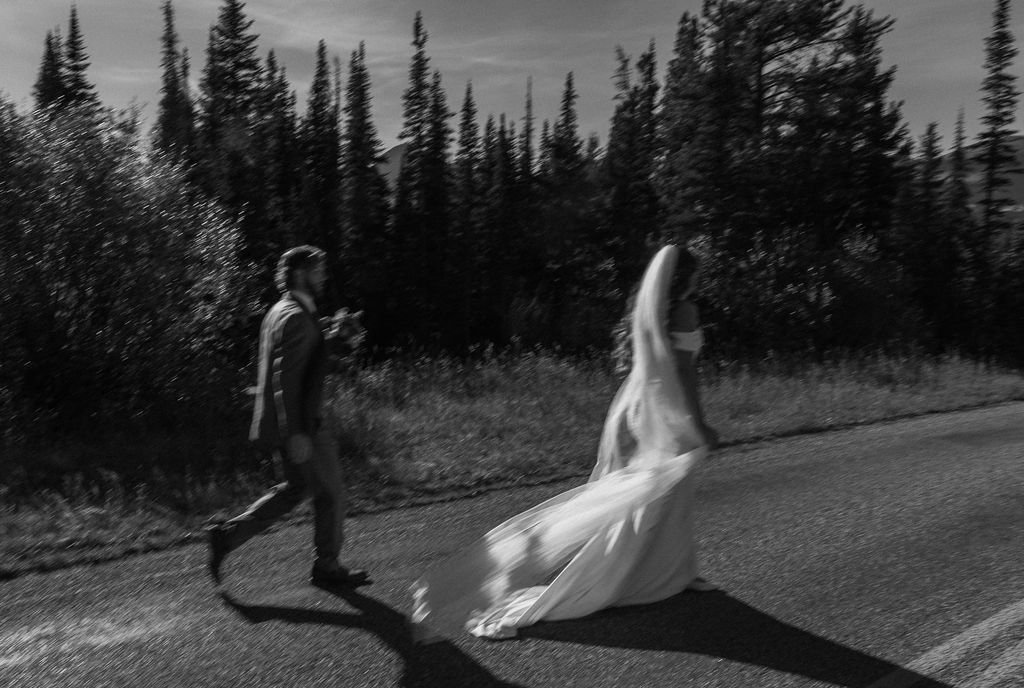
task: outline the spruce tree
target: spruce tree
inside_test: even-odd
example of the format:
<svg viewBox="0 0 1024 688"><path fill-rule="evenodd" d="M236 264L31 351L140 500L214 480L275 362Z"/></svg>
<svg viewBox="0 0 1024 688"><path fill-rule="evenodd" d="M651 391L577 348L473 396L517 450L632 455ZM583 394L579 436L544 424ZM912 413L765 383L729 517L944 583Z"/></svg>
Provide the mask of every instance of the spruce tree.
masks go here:
<svg viewBox="0 0 1024 688"><path fill-rule="evenodd" d="M325 42L321 40L317 46L315 69L307 101L306 113L299 128L303 160L303 179L304 215L309 226L304 240L322 247L329 255L331 274L341 277L341 239L338 215L340 184L339 170L340 156L340 134L330 66Z"/></svg>
<svg viewBox="0 0 1024 688"><path fill-rule="evenodd" d="M452 181L449 157L452 134L450 122L453 113L449 110L440 72L434 70L429 95L427 143L424 160L421 198L423 202L420 217L422 228L420 245L425 264L428 268L421 283L437 302L437 325L442 336L441 343L447 347L454 343L451 338L455 333L453 329L459 314L457 303L463 295L458 292L455 279L462 266L457 263L457 255L453 253L450 226Z"/></svg>
<svg viewBox="0 0 1024 688"><path fill-rule="evenodd" d="M174 12L171 0L166 0L162 7L164 22L161 62L162 71L161 92L154 135L154 142L157 147L166 151L172 151L181 156L188 157L193 142L194 130L194 112L187 88L187 70L186 55L178 47L179 40L174 24Z"/></svg>
<svg viewBox="0 0 1024 688"><path fill-rule="evenodd" d="M261 65L257 53L258 35L252 32L252 21L245 16L245 4L239 0L223 0L216 24L211 27L207 49L207 60L200 83L201 120L203 139L207 146L237 149L247 135L247 129L254 117L261 81Z"/></svg>
<svg viewBox="0 0 1024 688"><path fill-rule="evenodd" d="M244 3L239 0L223 0L217 23L210 28L206 60L200 82L198 147L200 164L199 179L205 190L217 197L230 208L242 214L243 258L260 263L269 274L277 258L274 254L279 239L269 236L266 224L255 210L263 203L259 174L254 165L256 159L255 150L259 144L253 136L258 117L263 80L261 61L256 53L258 36L252 32L252 21L245 16ZM272 292L268 286L267 298L272 298Z"/></svg>
<svg viewBox="0 0 1024 688"><path fill-rule="evenodd" d="M476 104L473 97L472 84L467 82L466 89L460 114L457 143L457 149L454 160L452 217L453 225L452 240L455 247L467 255L471 255L471 248L474 237L473 219L478 201L478 180L480 160L480 138Z"/></svg>
<svg viewBox="0 0 1024 688"><path fill-rule="evenodd" d="M305 209L300 206L299 198L302 180L302 168L297 129L296 97L288 82L285 68L278 64L275 53L270 50L265 61L256 108L257 113L253 127L253 138L260 143L253 149L252 180L259 193L251 198L248 206L263 224L264 252L269 256L278 255L282 250L303 240L306 227Z"/></svg>
<svg viewBox="0 0 1024 688"><path fill-rule="evenodd" d="M76 5L72 5L70 12L68 36L64 44L64 58L63 62L65 90L63 100L65 104L75 106L83 106L99 107L99 100L93 85L88 79L86 75L89 65L89 61L79 24Z"/></svg>
<svg viewBox="0 0 1024 688"><path fill-rule="evenodd" d="M526 179L530 179L535 173L534 167L535 159L533 139L534 135L533 95L532 90L532 78L528 77L524 108L523 127L521 134L519 146L519 174Z"/></svg>
<svg viewBox="0 0 1024 688"><path fill-rule="evenodd" d="M395 250L394 283L405 296L400 309L410 309L410 315L398 318L412 330L406 334L422 341L431 340L437 343L442 309L448 305L443 299L449 267L448 226L450 176L447 155L451 137L450 116L439 73L431 73L426 51L427 33L423 27L421 14L417 12L414 23L412 44L415 51L410 63L409 83L403 94L403 127L399 137L406 145L398 177L390 241Z"/></svg>
<svg viewBox="0 0 1024 688"><path fill-rule="evenodd" d="M61 102L66 93L65 72L62 51L63 47L58 29L46 33L44 52L37 80L33 88L33 95L38 109L43 109Z"/></svg>
<svg viewBox="0 0 1024 688"><path fill-rule="evenodd" d="M904 237L901 243L901 261L913 290L913 297L918 304L924 317L927 330L921 333L925 343L936 349L949 345L951 324L950 314L955 311L956 255L953 230L945 213L946 178L944 174L938 126L933 122L928 125L917 147L917 159L912 173L908 207L902 214L901 223Z"/></svg>
<svg viewBox="0 0 1024 688"><path fill-rule="evenodd" d="M365 323L372 343L379 344L389 340L391 324L386 317L386 302L393 286L387 282L385 268L392 262L391 249L387 242L387 226L389 210L389 194L386 181L377 166L383 161L382 145L371 117L371 83L366 64L365 45L361 43L351 55L343 109L344 117L341 154L341 200L340 219L342 223L348 294L365 310Z"/></svg>
<svg viewBox="0 0 1024 688"><path fill-rule="evenodd" d="M583 157L583 145L578 132L578 118L576 112L576 103L578 95L575 89L573 73L569 72L566 77L560 107L559 116L553 125L550 138L551 156L549 176L557 184L572 184L582 171Z"/></svg>
<svg viewBox="0 0 1024 688"><path fill-rule="evenodd" d="M997 245L1007 240L1011 225L1005 211L1012 202L1006 191L1011 182L1010 175L1022 173L1012 142L1017 132L1013 128L1020 92L1016 87L1016 76L1009 71L1018 52L1010 26L1010 0L996 0L991 34L985 40L986 59L984 66L987 73L982 85L983 101L986 109L982 119L983 128L977 139L977 153L975 157L981 176L981 183L978 203L980 210L976 273L976 297L983 301L975 305L980 309L982 331L990 328L994 315L991 302L988 297L995 268Z"/></svg>
<svg viewBox="0 0 1024 688"><path fill-rule="evenodd" d="M978 230L978 225L971 206L972 192L968 183L969 165L966 141L964 108L960 107L956 122L953 145L950 155L949 170L944 207L948 223L955 239L959 259L956 279L960 303L964 308L959 322L962 334L969 334L976 326L966 314L976 310L974 303L978 295L975 286L975 280L985 256L984 245ZM972 335L965 338L968 342L974 339Z"/></svg>
<svg viewBox="0 0 1024 688"><path fill-rule="evenodd" d="M550 176L551 166L551 126L549 120L544 119L542 125L538 148L538 158L536 174L540 179L545 179Z"/></svg>
<svg viewBox="0 0 1024 688"><path fill-rule="evenodd" d="M656 109L659 88L656 77L655 49L652 43L636 62L637 82L632 82L630 61L620 47L618 51L619 68L616 73L617 101L609 134L608 147L603 166L606 201L605 228L605 242L615 266L621 290L625 290L638 279L648 252L647 245L653 242L659 233L660 207L658 196L653 184L656 161L659 154Z"/></svg>

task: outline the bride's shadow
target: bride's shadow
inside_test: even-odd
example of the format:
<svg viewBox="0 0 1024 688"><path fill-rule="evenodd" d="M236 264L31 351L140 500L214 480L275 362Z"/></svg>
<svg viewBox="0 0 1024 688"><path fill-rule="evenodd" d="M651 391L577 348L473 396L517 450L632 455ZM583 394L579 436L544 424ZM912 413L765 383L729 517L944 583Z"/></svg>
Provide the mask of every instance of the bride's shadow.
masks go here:
<svg viewBox="0 0 1024 688"><path fill-rule="evenodd" d="M340 588L321 588L344 600L360 613L348 613L302 608L244 604L227 593L221 593L221 598L225 604L251 623L279 620L291 623L328 625L363 629L376 635L400 657L403 663L403 673L400 685L404 688L445 688L462 686L488 688L520 688L515 684L500 680L448 641L420 646L413 642L404 615L375 599L352 590Z"/></svg>
<svg viewBox="0 0 1024 688"><path fill-rule="evenodd" d="M702 654L801 676L833 685L851 688L867 688L882 678L896 672L904 672L909 680L902 683L917 688L951 688L948 684L911 672L891 663L785 623L723 592L701 593L687 592L658 603L606 610L582 619L542 623L520 630L521 637L598 646Z"/></svg>

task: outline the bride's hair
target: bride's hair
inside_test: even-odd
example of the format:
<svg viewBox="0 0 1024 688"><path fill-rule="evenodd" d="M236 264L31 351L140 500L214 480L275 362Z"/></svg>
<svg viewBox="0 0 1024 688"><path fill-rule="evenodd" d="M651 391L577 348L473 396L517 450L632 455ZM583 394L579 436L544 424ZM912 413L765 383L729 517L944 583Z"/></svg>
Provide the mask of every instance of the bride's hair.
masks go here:
<svg viewBox="0 0 1024 688"><path fill-rule="evenodd" d="M693 276L700 267L700 259L692 251L685 247L680 246L677 253L678 257L676 266L669 293L670 300L675 300L684 296L689 288Z"/></svg>

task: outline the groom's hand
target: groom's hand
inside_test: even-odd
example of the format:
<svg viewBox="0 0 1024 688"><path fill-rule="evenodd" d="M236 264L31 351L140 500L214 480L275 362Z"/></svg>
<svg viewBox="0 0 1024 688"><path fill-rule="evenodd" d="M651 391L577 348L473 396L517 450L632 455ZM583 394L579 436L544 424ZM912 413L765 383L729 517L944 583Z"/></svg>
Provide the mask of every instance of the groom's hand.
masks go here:
<svg viewBox="0 0 1024 688"><path fill-rule="evenodd" d="M287 441L288 459L297 464L303 464L309 461L312 456L313 446L311 437L306 434L296 434L290 436Z"/></svg>

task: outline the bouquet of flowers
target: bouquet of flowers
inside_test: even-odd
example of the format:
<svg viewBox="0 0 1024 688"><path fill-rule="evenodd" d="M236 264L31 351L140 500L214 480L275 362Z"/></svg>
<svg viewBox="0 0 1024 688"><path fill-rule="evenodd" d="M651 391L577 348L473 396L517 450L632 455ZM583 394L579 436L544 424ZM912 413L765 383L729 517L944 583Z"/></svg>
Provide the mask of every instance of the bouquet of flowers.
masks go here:
<svg viewBox="0 0 1024 688"><path fill-rule="evenodd" d="M363 311L350 312L348 308L341 308L335 312L333 316L321 318L321 327L324 333L325 343L332 368L338 368L350 363L360 349L365 339L366 331L361 322Z"/></svg>

